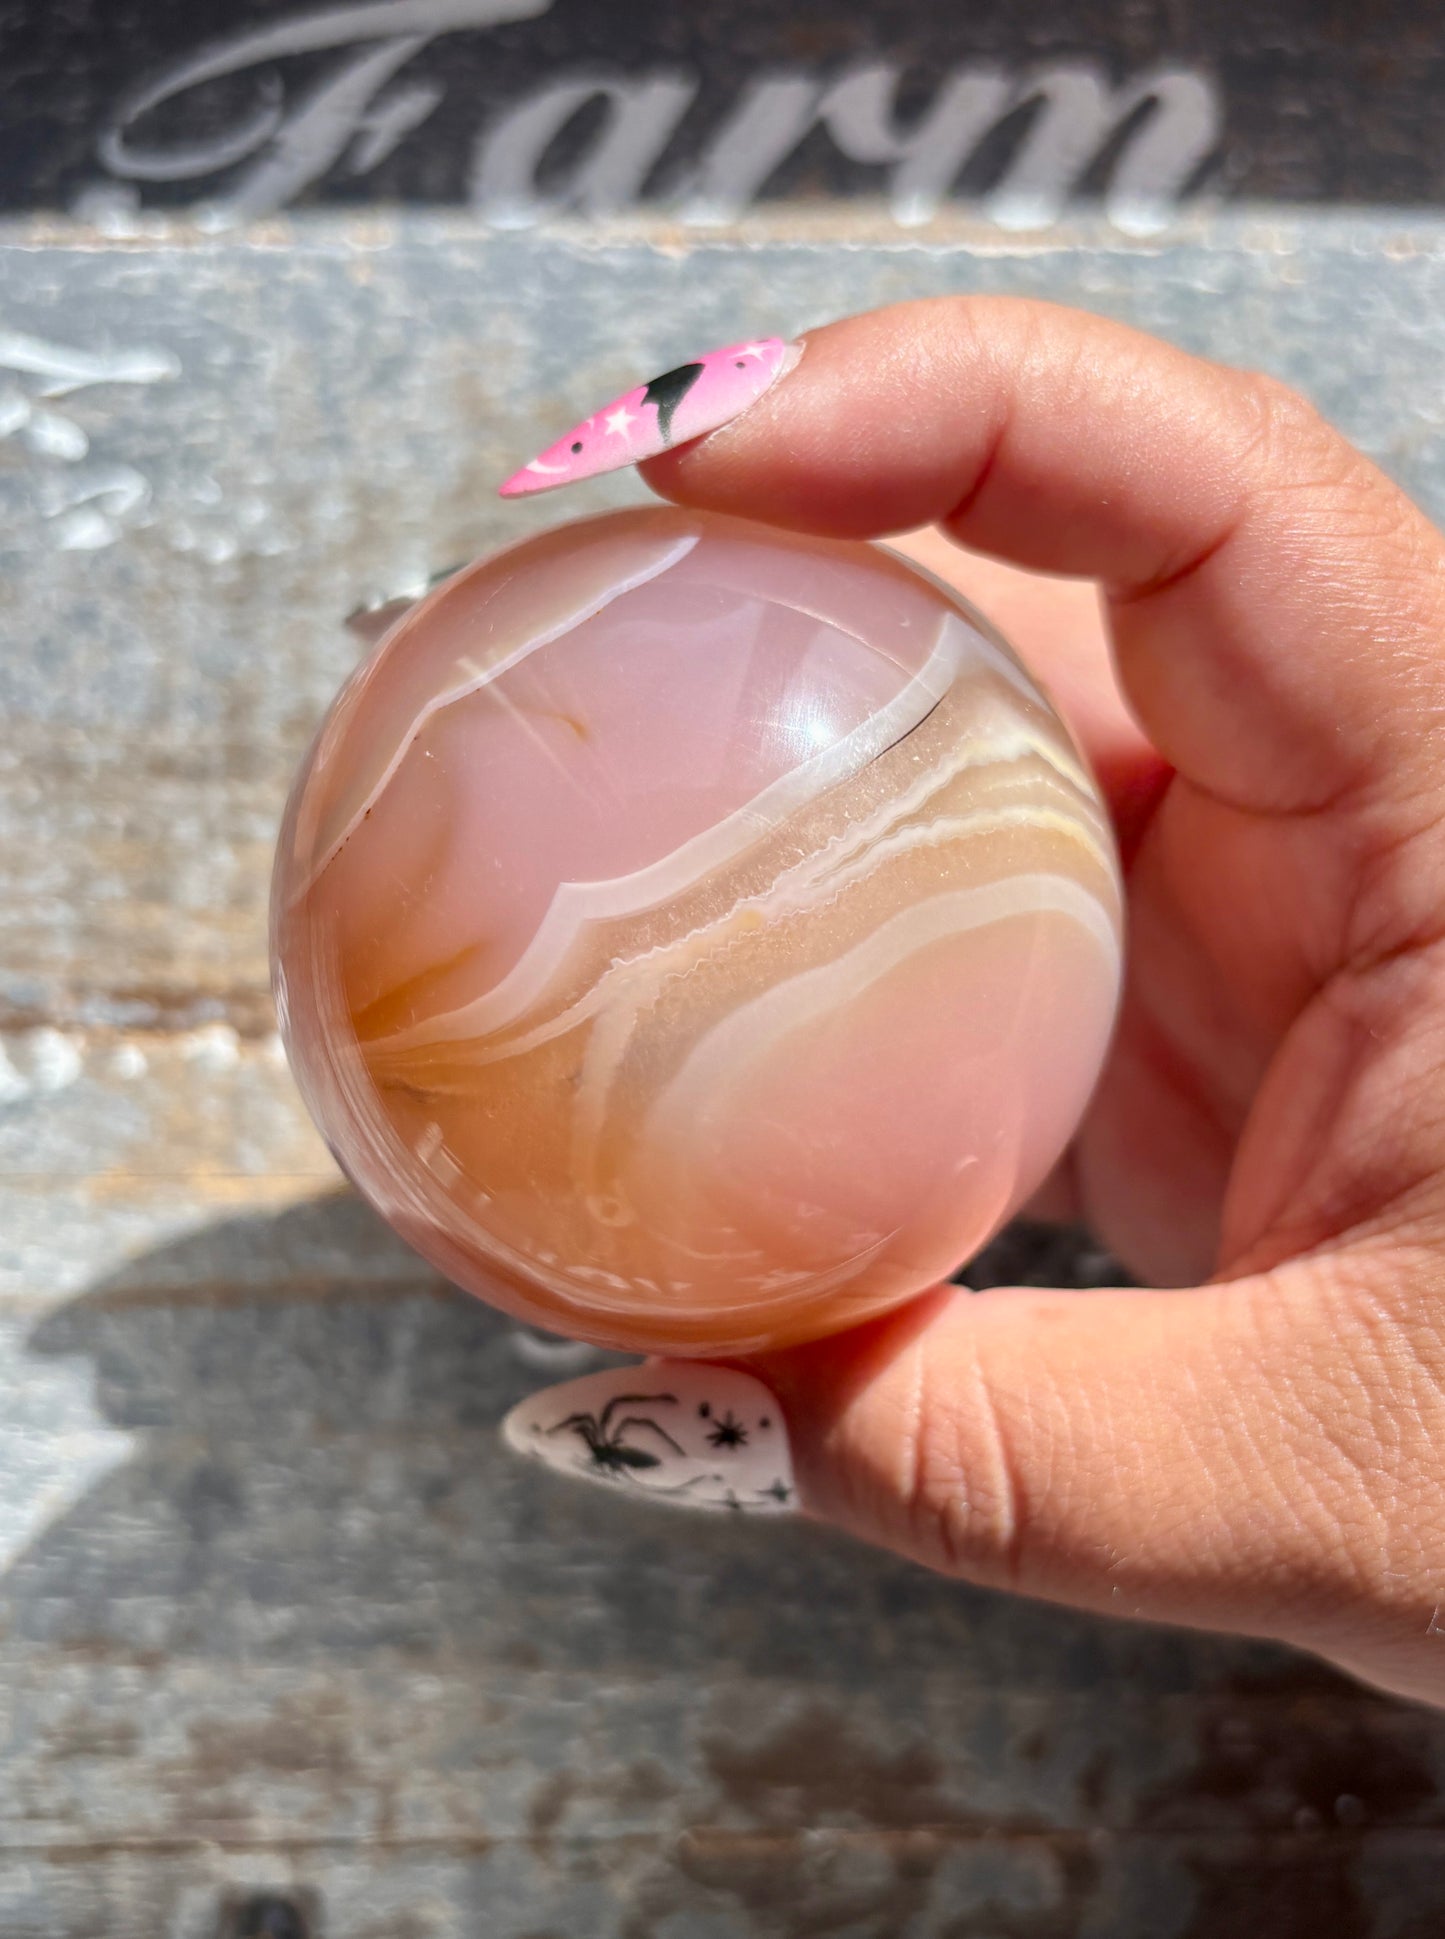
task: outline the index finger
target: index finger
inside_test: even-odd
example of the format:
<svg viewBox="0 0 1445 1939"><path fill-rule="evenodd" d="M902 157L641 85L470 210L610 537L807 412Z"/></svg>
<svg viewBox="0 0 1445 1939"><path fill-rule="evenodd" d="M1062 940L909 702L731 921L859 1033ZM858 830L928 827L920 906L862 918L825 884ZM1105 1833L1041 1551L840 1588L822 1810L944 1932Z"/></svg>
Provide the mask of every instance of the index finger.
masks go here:
<svg viewBox="0 0 1445 1939"><path fill-rule="evenodd" d="M1436 645L1445 616L1445 583L1437 535L1408 499L1293 393L1269 379L1209 363L1116 323L1039 302L1000 298L942 298L895 306L809 332L801 362L723 431L647 462L647 482L668 498L813 532L872 537L934 522L963 544L1036 569L1097 578L1105 585L1122 685L1147 734L1168 762L1206 790L1244 809L1289 813L1321 807L1379 781L1388 791L1414 790L1435 766L1421 715L1445 701L1445 668Z"/></svg>

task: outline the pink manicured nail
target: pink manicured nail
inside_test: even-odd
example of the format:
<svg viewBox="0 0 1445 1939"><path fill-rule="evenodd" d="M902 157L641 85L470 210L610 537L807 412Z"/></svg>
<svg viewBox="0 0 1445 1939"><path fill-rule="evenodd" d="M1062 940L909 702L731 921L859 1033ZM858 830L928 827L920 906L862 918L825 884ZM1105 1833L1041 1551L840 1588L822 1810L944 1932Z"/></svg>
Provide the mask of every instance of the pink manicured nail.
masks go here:
<svg viewBox="0 0 1445 1939"><path fill-rule="evenodd" d="M715 430L738 416L799 360L803 346L772 337L715 350L629 391L581 423L508 479L499 489L503 498L542 492L631 465Z"/></svg>
<svg viewBox="0 0 1445 1939"><path fill-rule="evenodd" d="M503 1440L516 1452L560 1472L673 1506L767 1514L786 1512L794 1506L794 1478L785 1423L775 1397L757 1379L738 1369L699 1362L654 1361L599 1372L536 1392L514 1408L503 1423Z"/></svg>

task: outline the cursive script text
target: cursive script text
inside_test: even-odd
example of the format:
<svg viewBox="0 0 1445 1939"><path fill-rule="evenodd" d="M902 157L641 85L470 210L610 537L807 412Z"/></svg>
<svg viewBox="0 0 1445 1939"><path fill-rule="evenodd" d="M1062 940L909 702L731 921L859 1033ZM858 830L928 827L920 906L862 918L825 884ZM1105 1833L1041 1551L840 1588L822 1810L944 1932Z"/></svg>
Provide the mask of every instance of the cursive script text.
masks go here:
<svg viewBox="0 0 1445 1939"><path fill-rule="evenodd" d="M877 60L829 75L798 68L766 70L749 79L663 200L687 221L701 225L733 221L762 196L779 169L818 131L846 161L879 170L887 204L900 225L927 222L951 199L969 162L1007 122L1016 135L979 207L987 218L1008 229L1043 228L1059 220L1091 170L1108 158L1104 210L1119 227L1140 234L1162 229L1197 183L1221 141L1222 113L1214 82L1200 71L1165 64L1115 83L1098 63L1076 60L1012 70L983 62L944 72L923 111L900 115L901 67ZM404 74L419 53L441 36L518 24L549 12L553 0L371 0L314 10L222 40L176 62L130 95L101 139L100 157L112 176L142 183L208 182L207 201L235 220L284 208L337 170L365 177L430 117L445 98L443 82ZM492 224L519 227L565 211L600 217L645 203L698 98L701 76L684 67L634 72L577 70L550 78L508 103L476 133L466 168L470 202ZM254 75L254 100L227 126L203 141L169 145L146 137L160 111L208 83ZM586 138L560 175L543 167L562 135L586 113ZM287 62L322 53L337 58L302 88L287 86Z"/></svg>

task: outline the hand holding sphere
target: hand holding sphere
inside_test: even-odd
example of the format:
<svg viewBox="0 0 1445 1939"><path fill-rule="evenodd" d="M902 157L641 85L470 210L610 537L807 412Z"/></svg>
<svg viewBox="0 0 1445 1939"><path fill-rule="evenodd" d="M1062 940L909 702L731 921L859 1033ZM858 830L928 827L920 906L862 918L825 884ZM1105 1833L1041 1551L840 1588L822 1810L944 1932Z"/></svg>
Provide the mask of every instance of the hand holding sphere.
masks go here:
<svg viewBox="0 0 1445 1939"><path fill-rule="evenodd" d="M809 333L802 361L721 433L647 462L647 481L678 503L830 538L865 539L935 523L960 543L1034 570L1090 577L1103 585L1114 673L1058 683L1038 640L1020 643L1064 703L1104 784L1125 854L1130 954L1118 1036L1065 1170L1074 1204L1147 1287L970 1294L946 1285L852 1330L751 1359L786 1413L805 1507L941 1569L1092 1608L1288 1639L1395 1690L1445 1701L1445 1524L1438 1456L1445 1439L1445 973L1438 914L1445 901L1445 789L1437 730L1445 699L1445 540L1385 477L1280 385L1202 362L1113 324L1033 303L953 298L880 312ZM1121 729L1114 677L1138 726Z"/></svg>

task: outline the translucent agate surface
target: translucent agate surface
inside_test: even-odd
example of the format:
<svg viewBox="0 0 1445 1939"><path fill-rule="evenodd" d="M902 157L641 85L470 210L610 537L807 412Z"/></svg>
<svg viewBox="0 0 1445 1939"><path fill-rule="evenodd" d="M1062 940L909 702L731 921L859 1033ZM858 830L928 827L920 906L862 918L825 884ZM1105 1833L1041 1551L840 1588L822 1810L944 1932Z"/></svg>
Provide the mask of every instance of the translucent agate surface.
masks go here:
<svg viewBox="0 0 1445 1939"><path fill-rule="evenodd" d="M272 911L276 984L290 1056L309 1105L351 1178L413 1245L454 1280L533 1323L608 1345L656 1352L741 1352L845 1328L926 1288L982 1245L1050 1169L1086 1105L1111 1029L1120 972L1118 876L1107 824L1089 777L1050 707L1010 653L943 586L877 547L788 537L744 523L658 507L560 526L454 576L399 619L338 698L298 778L281 838Z"/></svg>

